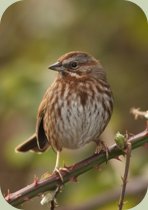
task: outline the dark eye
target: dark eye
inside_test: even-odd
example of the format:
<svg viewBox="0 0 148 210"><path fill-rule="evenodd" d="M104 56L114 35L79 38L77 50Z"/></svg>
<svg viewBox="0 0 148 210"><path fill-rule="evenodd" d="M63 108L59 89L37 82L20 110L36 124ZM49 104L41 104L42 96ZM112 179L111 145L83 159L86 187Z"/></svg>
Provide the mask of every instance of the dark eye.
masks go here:
<svg viewBox="0 0 148 210"><path fill-rule="evenodd" d="M70 68L75 69L78 67L78 63L76 61L72 61L71 63L70 61Z"/></svg>

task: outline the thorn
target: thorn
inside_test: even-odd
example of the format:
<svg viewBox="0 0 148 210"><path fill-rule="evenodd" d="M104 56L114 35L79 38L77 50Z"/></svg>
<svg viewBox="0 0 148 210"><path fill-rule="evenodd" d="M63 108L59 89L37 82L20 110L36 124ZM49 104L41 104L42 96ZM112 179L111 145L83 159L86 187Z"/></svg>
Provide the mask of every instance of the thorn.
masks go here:
<svg viewBox="0 0 148 210"><path fill-rule="evenodd" d="M121 180L126 184L128 183L127 179L126 181L125 178L121 176Z"/></svg>
<svg viewBox="0 0 148 210"><path fill-rule="evenodd" d="M121 176L121 180L124 181L124 177Z"/></svg>
<svg viewBox="0 0 148 210"><path fill-rule="evenodd" d="M69 181L70 179L70 181L75 183L78 182L77 176L72 176L74 177L70 177Z"/></svg>
<svg viewBox="0 0 148 210"><path fill-rule="evenodd" d="M33 183L35 187L38 185L39 178L38 180L38 178L35 174L34 177Z"/></svg>
<svg viewBox="0 0 148 210"><path fill-rule="evenodd" d="M115 159L122 162L122 161L119 156L113 158Z"/></svg>
<svg viewBox="0 0 148 210"><path fill-rule="evenodd" d="M70 170L72 170L78 165L76 164L72 164L74 165L66 166L64 163L64 168L66 168L70 173Z"/></svg>
<svg viewBox="0 0 148 210"><path fill-rule="evenodd" d="M61 168L62 170L64 168L66 172L67 169L69 171L70 168L71 170L72 166L68 166L64 163L63 167L64 166L65 167Z"/></svg>
<svg viewBox="0 0 148 210"><path fill-rule="evenodd" d="M63 159L63 164L62 164L64 168L68 168L69 166L66 165L64 160Z"/></svg>

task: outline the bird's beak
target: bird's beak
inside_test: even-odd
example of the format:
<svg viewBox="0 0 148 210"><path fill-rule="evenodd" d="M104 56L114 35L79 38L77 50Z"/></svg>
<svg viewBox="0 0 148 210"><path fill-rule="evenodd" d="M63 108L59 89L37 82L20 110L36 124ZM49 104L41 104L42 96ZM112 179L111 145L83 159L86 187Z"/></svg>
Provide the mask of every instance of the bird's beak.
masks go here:
<svg viewBox="0 0 148 210"><path fill-rule="evenodd" d="M64 70L64 69L61 62L60 63L59 61L49 66L48 69L54 70L55 71L59 71L60 72Z"/></svg>

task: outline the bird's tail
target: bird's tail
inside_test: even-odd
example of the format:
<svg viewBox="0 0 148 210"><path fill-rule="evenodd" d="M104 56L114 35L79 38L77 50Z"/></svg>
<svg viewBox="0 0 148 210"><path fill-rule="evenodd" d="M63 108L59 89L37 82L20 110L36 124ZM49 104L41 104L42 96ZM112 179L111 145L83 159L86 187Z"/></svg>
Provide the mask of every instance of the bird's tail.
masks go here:
<svg viewBox="0 0 148 210"><path fill-rule="evenodd" d="M21 144L16 147L15 150L17 152L26 152L30 151L39 152L44 152L49 146L48 142L46 141L43 147L42 148L41 150L39 147L38 147L36 134L33 134L32 136Z"/></svg>

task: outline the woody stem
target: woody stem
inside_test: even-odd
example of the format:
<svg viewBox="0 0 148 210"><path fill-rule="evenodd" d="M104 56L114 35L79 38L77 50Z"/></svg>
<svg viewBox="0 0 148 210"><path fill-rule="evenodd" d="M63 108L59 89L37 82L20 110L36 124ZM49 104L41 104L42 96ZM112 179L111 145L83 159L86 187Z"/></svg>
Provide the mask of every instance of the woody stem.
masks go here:
<svg viewBox="0 0 148 210"><path fill-rule="evenodd" d="M43 180L38 180L40 181L31 184L13 193L9 193L5 198L7 202L16 207L17 207L23 203L36 196L40 195L45 192L55 190L58 186L68 182L73 179L86 172L104 163L106 163L106 156L105 152L100 152L99 154L95 154L69 167L68 168L68 172L67 172L63 170L61 172L63 179L61 182L61 178L55 173ZM132 150L137 148L147 143L148 143L148 130L146 130L142 132L129 138L128 139L127 141L131 143L131 146ZM108 160L116 158L120 155L121 155L125 154L123 153L125 152L118 148L116 144L115 144L110 147L109 146L109 151Z"/></svg>

